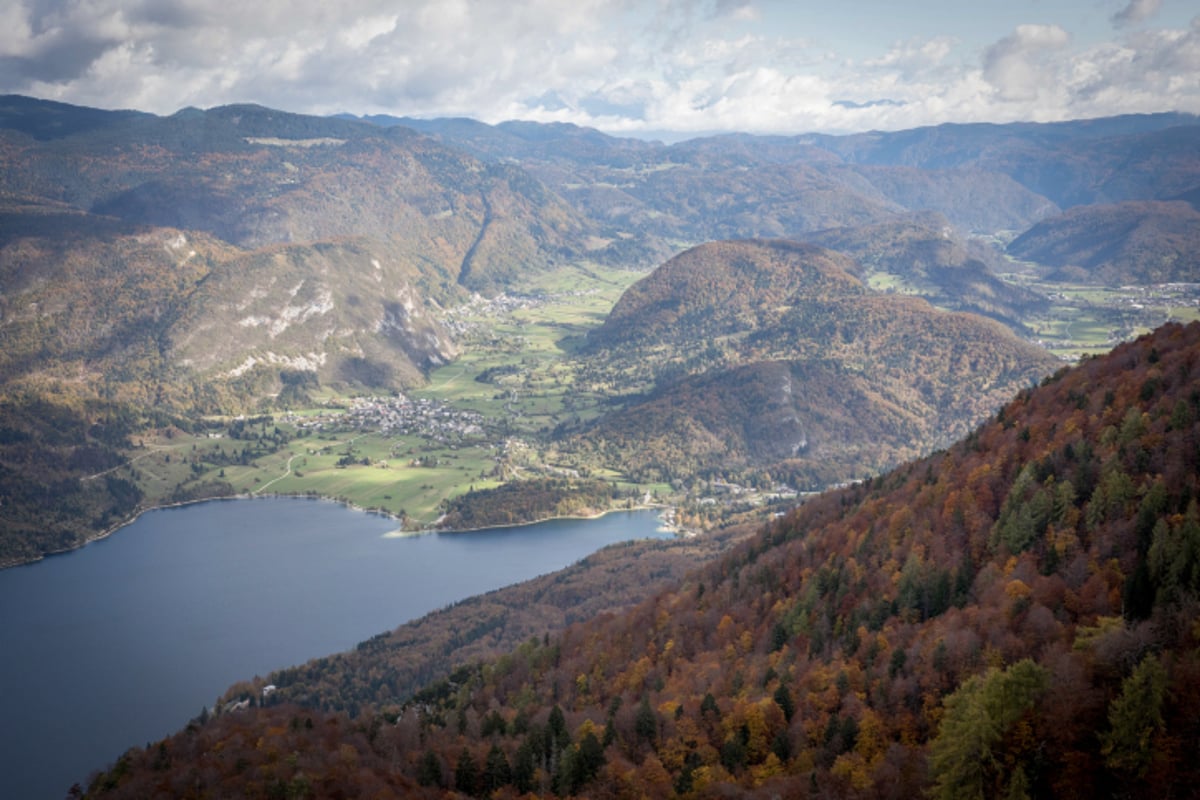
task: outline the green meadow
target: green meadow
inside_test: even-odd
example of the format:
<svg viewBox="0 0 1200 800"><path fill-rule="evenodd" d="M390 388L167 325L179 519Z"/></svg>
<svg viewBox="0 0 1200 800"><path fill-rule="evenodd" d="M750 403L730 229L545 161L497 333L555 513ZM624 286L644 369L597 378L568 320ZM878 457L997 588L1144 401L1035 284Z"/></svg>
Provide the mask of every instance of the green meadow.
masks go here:
<svg viewBox="0 0 1200 800"><path fill-rule="evenodd" d="M209 433L194 435L176 430L142 438L123 471L133 476L151 505L207 493L316 495L403 517L410 528L428 527L438 521L444 501L472 489L492 488L511 478L556 474L556 467L546 464L538 441L565 420L594 417L601 395L580 390L572 357L589 330L601 323L623 291L642 275L636 272L586 265L563 269L543 276L521 298L481 303L455 311L455 318L467 328L459 343L463 356L431 372L427 385L406 394L413 400L424 399L483 415L483 433L448 441L431 430L399 434L353 425L345 411L353 398L321 393L324 405L271 415L269 422L249 425L242 439L231 438L225 429L233 420L206 419ZM623 484L620 473L598 469L597 476ZM669 486L638 488L667 494Z"/></svg>

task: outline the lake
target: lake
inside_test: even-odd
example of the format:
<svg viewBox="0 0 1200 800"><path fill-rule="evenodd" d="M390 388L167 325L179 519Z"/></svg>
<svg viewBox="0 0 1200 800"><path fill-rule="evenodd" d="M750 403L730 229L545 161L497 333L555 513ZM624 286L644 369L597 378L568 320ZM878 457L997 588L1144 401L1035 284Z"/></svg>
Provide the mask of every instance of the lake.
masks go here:
<svg viewBox="0 0 1200 800"><path fill-rule="evenodd" d="M149 512L112 536L76 551L0 572L0 685L4 701L0 740L0 798L62 798L73 782L84 783L89 773L110 763L131 746L141 746L180 729L233 682L350 648L362 640L461 599L562 568L611 543L662 536L654 511L620 512L592 520L562 520L475 532L391 537L396 521L324 501L290 498L217 501Z"/></svg>

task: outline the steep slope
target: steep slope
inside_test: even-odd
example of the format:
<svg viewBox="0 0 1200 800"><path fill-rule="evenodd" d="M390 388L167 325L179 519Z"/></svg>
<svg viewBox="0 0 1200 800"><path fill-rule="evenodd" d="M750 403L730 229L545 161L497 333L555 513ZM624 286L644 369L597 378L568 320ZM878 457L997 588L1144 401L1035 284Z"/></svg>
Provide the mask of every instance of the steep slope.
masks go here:
<svg viewBox="0 0 1200 800"><path fill-rule="evenodd" d="M1073 208L1061 215L1038 223L1009 244L1007 252L1016 257L1054 268L1050 275L1053 279L1079 281L1103 285L1148 284L1200 281L1200 212L1187 202L1131 202L1110 205L1098 205Z"/></svg>
<svg viewBox="0 0 1200 800"><path fill-rule="evenodd" d="M0 203L0 280L6 288L0 302L0 375L4 389L45 388L56 382L68 393L75 386L81 394L92 394L97 383L105 383L109 399L155 401L153 383L163 381L171 363L164 355L164 337L188 307L194 293L226 260L236 257L238 250L208 235L147 226L91 214L46 201L15 199Z"/></svg>
<svg viewBox="0 0 1200 800"><path fill-rule="evenodd" d="M243 393L261 396L264 389L278 391L280 370L310 372L321 385L395 389L421 384L426 368L448 362L458 352L433 312L443 305L460 300L463 294L447 289L454 286L454 275L414 266L401 248L367 240L344 240L336 243L268 248L232 258L213 271L188 304L187 311L169 333L169 356L174 363L193 372L197 381L219 386L240 379Z"/></svg>
<svg viewBox="0 0 1200 800"><path fill-rule="evenodd" d="M171 406L162 389L182 385L164 356L165 336L187 305L190 296L232 248L206 235L187 237L181 231L145 228L42 201L0 201L0 397L0 565L19 563L81 544L129 517L142 498L137 486L108 472L124 460L118 450L129 445L129 435L151 423L163 424Z"/></svg>
<svg viewBox="0 0 1200 800"><path fill-rule="evenodd" d="M777 478L806 490L881 471L921 451L931 432L891 390L833 360L816 359L809 361L768 361L714 370L676 382L647 399L606 415L579 436L578 447L602 451L611 447L622 453L625 470L636 480L681 482L692 475L736 477L741 471L758 466Z"/></svg>
<svg viewBox="0 0 1200 800"><path fill-rule="evenodd" d="M361 643L354 651L314 660L304 665L275 672L250 684L234 685L221 698L227 702L258 694L264 682L276 685L279 695L275 700L331 711L347 711L353 716L379 709L398 710L411 696L464 664L502 655L577 622L626 611L652 595L679 582L700 565L711 562L755 533L750 526L734 526L708 536L632 542L608 547L559 572L468 599ZM387 678L381 679L379 669L386 662Z"/></svg>
<svg viewBox="0 0 1200 800"><path fill-rule="evenodd" d="M325 384L355 384L394 389L420 382L423 369L450 359L455 350L431 311L465 296L451 272L434 270L400 245L384 241L344 239L335 243L242 250L204 234L136 224L39 201L11 201L0 206L0 276L7 290L0 300L0 377L7 392L20 387L89 394L103 381L108 399L163 405L180 412L197 404L187 393L199 383L220 387L262 365L311 372ZM279 384L250 381L229 396L231 402L251 403ZM356 366L373 371L373 379L355 373Z"/></svg>
<svg viewBox="0 0 1200 800"><path fill-rule="evenodd" d="M292 706L228 715L143 750L135 749L92 784L89 797L156 796L216 788L254 792L266 782L304 780L348 795L379 780L409 781L412 794L514 797L529 791L577 796L945 797L1021 795L1065 797L1188 796L1200 775L1192 753L1200 740L1200 637L1195 612L1200 583L1200 449L1200 324L1167 327L1024 392L990 422L950 449L877 479L811 500L723 558L629 612L582 623L550 642L531 642L504 658L467 668L418 695L399 718L366 715L356 723ZM287 763L270 752L304 754Z"/></svg>
<svg viewBox="0 0 1200 800"><path fill-rule="evenodd" d="M812 245L778 241L712 243L682 253L628 290L588 341L597 361L625 365L663 364L651 395L603 416L573 440L578 448L621 451L626 469L639 480L666 480L763 466L808 488L861 477L945 444L962 435L1012 393L1052 370L1056 363L1046 352L1019 340L999 325L974 316L939 312L920 299L873 293L848 271L861 269L846 257Z"/></svg>

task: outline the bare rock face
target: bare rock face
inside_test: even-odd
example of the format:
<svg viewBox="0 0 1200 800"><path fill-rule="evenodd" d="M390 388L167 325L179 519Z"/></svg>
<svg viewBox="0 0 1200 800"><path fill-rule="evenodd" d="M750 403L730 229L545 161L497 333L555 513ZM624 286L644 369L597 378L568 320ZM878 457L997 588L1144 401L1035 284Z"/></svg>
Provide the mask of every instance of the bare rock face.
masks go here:
<svg viewBox="0 0 1200 800"><path fill-rule="evenodd" d="M433 299L424 293L419 284L435 284L393 249L376 243L354 242L314 246L280 246L242 255L221 266L199 289L189 312L171 332L171 351L176 362L213 381L265 382L264 391L279 383L279 372L309 372L321 383L398 389L418 383L426 369L447 362L457 354L453 342L434 316L434 308L461 293L448 274L440 284L451 287Z"/></svg>

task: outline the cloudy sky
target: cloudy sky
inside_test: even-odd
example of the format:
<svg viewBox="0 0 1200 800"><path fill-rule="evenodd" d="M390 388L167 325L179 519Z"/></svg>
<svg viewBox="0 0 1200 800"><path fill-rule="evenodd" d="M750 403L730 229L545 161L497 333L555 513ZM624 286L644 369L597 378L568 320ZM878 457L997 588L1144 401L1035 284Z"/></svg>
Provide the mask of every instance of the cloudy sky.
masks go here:
<svg viewBox="0 0 1200 800"><path fill-rule="evenodd" d="M786 133L904 128L941 122L1049 120L1168 110L1200 112L1200 6L1191 0L749 0L251 0L0 0L0 93L17 93L106 108L135 108L168 115L181 107L253 102L297 112L473 117L489 122L516 119L569 121L617 133L746 131Z"/></svg>

